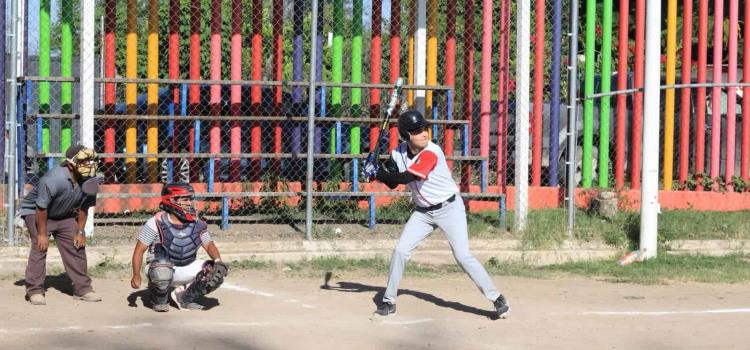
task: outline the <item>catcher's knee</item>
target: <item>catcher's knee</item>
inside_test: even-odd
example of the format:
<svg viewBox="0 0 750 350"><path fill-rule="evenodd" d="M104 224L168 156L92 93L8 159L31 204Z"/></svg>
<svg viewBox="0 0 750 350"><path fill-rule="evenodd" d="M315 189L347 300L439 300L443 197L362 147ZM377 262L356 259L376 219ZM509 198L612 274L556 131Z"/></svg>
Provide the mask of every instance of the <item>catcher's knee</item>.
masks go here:
<svg viewBox="0 0 750 350"><path fill-rule="evenodd" d="M163 259L159 259L152 262L149 266L148 276L149 278L149 289L150 289L160 294L166 294L170 284L174 276L174 266L172 262Z"/></svg>

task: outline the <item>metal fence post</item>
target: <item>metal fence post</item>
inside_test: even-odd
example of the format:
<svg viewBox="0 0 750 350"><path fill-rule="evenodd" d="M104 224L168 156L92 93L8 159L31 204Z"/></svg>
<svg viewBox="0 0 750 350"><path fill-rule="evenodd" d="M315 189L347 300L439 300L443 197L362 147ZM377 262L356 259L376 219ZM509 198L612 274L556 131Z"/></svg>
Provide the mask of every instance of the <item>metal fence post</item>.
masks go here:
<svg viewBox="0 0 750 350"><path fill-rule="evenodd" d="M308 97L308 121L307 154L306 191L306 236L307 240L312 240L312 197L313 175L314 170L313 161L313 154L314 150L313 145L314 136L315 98L315 74L317 46L317 40L311 40L310 61L310 73ZM317 34L318 18L318 0L312 0L312 11L311 38L315 38Z"/></svg>

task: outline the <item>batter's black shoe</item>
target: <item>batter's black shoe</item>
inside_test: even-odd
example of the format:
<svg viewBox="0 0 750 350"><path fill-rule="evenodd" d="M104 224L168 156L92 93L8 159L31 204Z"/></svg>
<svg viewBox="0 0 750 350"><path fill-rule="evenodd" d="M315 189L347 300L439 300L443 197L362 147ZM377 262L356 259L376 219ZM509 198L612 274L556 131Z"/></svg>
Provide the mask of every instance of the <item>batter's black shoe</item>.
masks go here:
<svg viewBox="0 0 750 350"><path fill-rule="evenodd" d="M503 295L500 295L494 302L495 309L496 311L496 315L498 319L506 319L510 312L510 308L509 303L508 303Z"/></svg>
<svg viewBox="0 0 750 350"><path fill-rule="evenodd" d="M383 303L379 305L374 314L381 316L386 316L395 315L396 313L396 308L395 304L390 303L386 302L383 302Z"/></svg>

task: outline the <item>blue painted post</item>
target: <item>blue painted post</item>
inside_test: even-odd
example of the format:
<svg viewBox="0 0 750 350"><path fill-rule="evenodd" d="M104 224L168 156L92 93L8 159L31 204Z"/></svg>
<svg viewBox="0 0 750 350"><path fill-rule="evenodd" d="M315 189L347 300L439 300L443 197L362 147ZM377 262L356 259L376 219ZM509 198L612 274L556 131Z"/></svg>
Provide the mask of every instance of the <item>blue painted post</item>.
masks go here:
<svg viewBox="0 0 750 350"><path fill-rule="evenodd" d="M376 213L375 196L370 196L369 199L369 229L374 230L376 226Z"/></svg>
<svg viewBox="0 0 750 350"><path fill-rule="evenodd" d="M452 90L448 90L447 93L446 112L446 119L448 120L452 120L453 118L452 113L453 101Z"/></svg>
<svg viewBox="0 0 750 350"><path fill-rule="evenodd" d="M487 159L482 159L481 163L482 167L481 174L481 192L484 193L487 191L487 180L488 176L487 171Z"/></svg>
<svg viewBox="0 0 750 350"><path fill-rule="evenodd" d="M228 218L229 220L229 208L228 197L224 196L226 197L222 197L222 222L221 227L223 231L229 230L228 229L229 225Z"/></svg>
<svg viewBox="0 0 750 350"><path fill-rule="evenodd" d="M469 128L468 124L464 124L463 129L463 156L469 156Z"/></svg>
<svg viewBox="0 0 750 350"><path fill-rule="evenodd" d="M214 192L214 182L215 158L211 157L213 158L209 158L210 160L209 165L209 169L207 185L207 191L210 193Z"/></svg>
<svg viewBox="0 0 750 350"><path fill-rule="evenodd" d="M437 124L433 123L432 128L432 139L433 143L437 143L438 137L438 128ZM431 105L432 117L433 121L437 120L438 116L437 107L435 102L434 101L432 107Z"/></svg>
<svg viewBox="0 0 750 350"><path fill-rule="evenodd" d="M358 187L359 183L358 178L359 173L358 170L358 161L360 161L356 158L355 157L352 161L352 190L353 192L357 192L359 191Z"/></svg>
<svg viewBox="0 0 750 350"><path fill-rule="evenodd" d="M499 213L500 227L503 231L507 230L506 219L506 198L504 195L499 198Z"/></svg>
<svg viewBox="0 0 750 350"><path fill-rule="evenodd" d="M186 116L187 114L187 97L188 85L186 84L182 84L181 86L180 101L180 112L182 116Z"/></svg>
<svg viewBox="0 0 750 350"><path fill-rule="evenodd" d="M30 82L25 82L20 85L17 104L17 167L17 174L18 186L16 190L19 198L24 197L25 171L25 166L24 168L26 138L24 125L25 121L25 115L30 105L31 86Z"/></svg>
<svg viewBox="0 0 750 350"><path fill-rule="evenodd" d="M342 132L342 124L340 121L336 121L336 138L335 142L336 150L336 154L341 154L342 152L342 136L341 138Z"/></svg>

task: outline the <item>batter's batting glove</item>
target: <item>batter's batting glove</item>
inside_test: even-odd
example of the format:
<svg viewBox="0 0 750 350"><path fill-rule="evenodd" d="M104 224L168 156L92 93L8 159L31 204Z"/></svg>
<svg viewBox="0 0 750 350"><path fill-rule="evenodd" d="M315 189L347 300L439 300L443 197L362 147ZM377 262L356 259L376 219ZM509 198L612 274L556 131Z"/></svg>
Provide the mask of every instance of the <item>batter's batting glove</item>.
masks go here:
<svg viewBox="0 0 750 350"><path fill-rule="evenodd" d="M368 158L364 163L363 166L363 174L364 174L366 178L371 179L375 177L379 169L379 165L376 160L371 161L369 155Z"/></svg>

